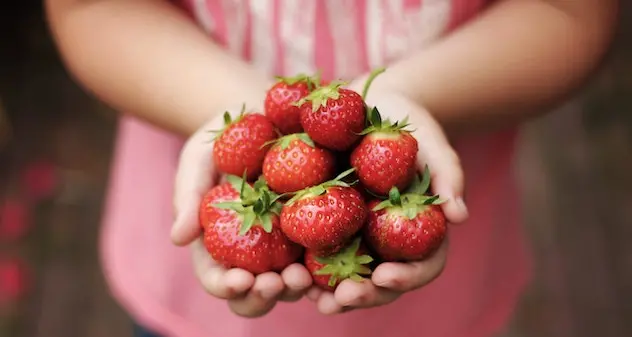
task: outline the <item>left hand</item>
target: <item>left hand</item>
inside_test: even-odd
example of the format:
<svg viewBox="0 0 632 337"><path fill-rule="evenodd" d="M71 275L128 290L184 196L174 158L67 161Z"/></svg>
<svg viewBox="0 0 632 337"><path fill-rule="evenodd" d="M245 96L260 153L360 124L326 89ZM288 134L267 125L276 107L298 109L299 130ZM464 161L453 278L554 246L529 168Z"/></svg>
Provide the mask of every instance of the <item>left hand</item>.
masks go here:
<svg viewBox="0 0 632 337"><path fill-rule="evenodd" d="M418 159L420 168L427 164L430 168L433 193L438 194L449 201L441 205L449 223L459 223L467 220L468 212L463 200L464 176L458 156L450 144L442 128L429 112L403 95L381 86L375 81L371 87L366 100L368 105L378 107L383 118L389 118L393 121L401 120L408 115L412 130L412 134L418 141L419 148ZM424 286L439 276L445 266L449 241L446 239L438 251L426 260L408 263L389 262L380 264L372 274L371 278L360 283L350 280L343 281L333 293L312 287L307 294L308 299L316 302L319 311L324 314L335 314L355 309L379 306L392 302L404 293ZM363 80L351 83L350 88L362 93Z"/></svg>

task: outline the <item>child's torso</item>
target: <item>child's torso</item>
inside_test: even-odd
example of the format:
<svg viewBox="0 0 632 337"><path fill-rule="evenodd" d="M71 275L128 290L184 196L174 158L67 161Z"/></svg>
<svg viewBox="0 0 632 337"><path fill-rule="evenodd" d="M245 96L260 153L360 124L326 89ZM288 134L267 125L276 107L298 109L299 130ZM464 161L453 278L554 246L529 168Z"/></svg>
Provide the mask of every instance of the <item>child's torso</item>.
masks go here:
<svg viewBox="0 0 632 337"><path fill-rule="evenodd" d="M182 0L184 6L201 26L217 41L222 44L234 54L249 60L265 73L276 75L288 75L319 70L326 79L335 78L350 79L372 68L388 64L415 50L423 48L473 16L484 6L485 0L215 0Z"/></svg>

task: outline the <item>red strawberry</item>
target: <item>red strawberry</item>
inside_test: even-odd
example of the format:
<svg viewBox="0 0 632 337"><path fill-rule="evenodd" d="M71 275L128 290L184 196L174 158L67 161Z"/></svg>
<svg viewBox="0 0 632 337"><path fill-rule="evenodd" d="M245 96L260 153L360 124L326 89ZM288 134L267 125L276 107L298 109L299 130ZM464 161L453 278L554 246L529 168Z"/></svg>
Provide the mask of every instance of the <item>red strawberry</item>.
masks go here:
<svg viewBox="0 0 632 337"><path fill-rule="evenodd" d="M213 223L209 216L217 217L221 213L227 214L231 212L230 210L215 208L213 205L217 203L238 200L240 193L229 181L225 183L221 184L214 187L207 192L202 201L199 213L199 221L203 228L206 229L206 225ZM229 176L229 180L238 179L240 178L233 176Z"/></svg>
<svg viewBox="0 0 632 337"><path fill-rule="evenodd" d="M318 79L302 74L290 78L278 77L279 81L268 90L265 100L265 114L280 131L284 134L299 133L303 131L300 121L300 108L293 104L306 96L318 85Z"/></svg>
<svg viewBox="0 0 632 337"><path fill-rule="evenodd" d="M357 93L349 89L339 88L345 83L337 82L317 89L299 103L301 107L301 124L305 130L315 142L329 149L341 151L348 149L360 138L359 134L365 126L365 107L362 97ZM312 104L303 104L310 101Z"/></svg>
<svg viewBox="0 0 632 337"><path fill-rule="evenodd" d="M359 231L366 221L368 210L359 192L340 180L353 171L353 168L341 174L333 180L300 191L285 204L281 213L281 228L289 239L302 245L318 254L325 255L336 253Z"/></svg>
<svg viewBox="0 0 632 337"><path fill-rule="evenodd" d="M216 138L213 150L213 158L215 163L219 170L223 173L241 176L246 172L248 180L256 179L262 171L263 159L269 147L263 145L277 138L277 135L273 125L264 115L256 113L248 114L244 115L244 110L236 120L232 121L229 112L224 113L225 127Z"/></svg>
<svg viewBox="0 0 632 337"><path fill-rule="evenodd" d="M401 190L407 188L415 175L418 144L415 138L405 129L408 125L407 119L393 124L388 119L383 122L377 108L373 108L369 114L370 126L362 132L366 135L351 154L351 164L356 169L360 182L372 192L379 195L387 195L390 189L394 186Z"/></svg>
<svg viewBox="0 0 632 337"><path fill-rule="evenodd" d="M280 138L267 153L264 160L263 169L263 175L272 190L279 193L295 192L302 189L322 183L329 179L333 176L335 159L333 155L328 150L317 147L306 133L293 134Z"/></svg>
<svg viewBox="0 0 632 337"><path fill-rule="evenodd" d="M305 130L315 142L331 150L342 151L349 149L360 137L359 133L364 129L366 117L366 108L364 101L367 91L375 77L384 71L384 69L376 69L369 77L365 84L362 96L353 90L340 88L347 83L334 81L328 85L320 87L294 104L301 107L301 124Z"/></svg>
<svg viewBox="0 0 632 337"><path fill-rule="evenodd" d="M364 233L366 242L374 251L380 257L385 261L408 261L421 260L433 254L442 243L447 233L446 217L438 204L442 203L437 195L428 196L424 194L428 188L430 179L427 167L421 182L416 178L409 191L401 195L395 186L389 193L389 199L381 202L375 200L369 203L370 210L369 219Z"/></svg>
<svg viewBox="0 0 632 337"><path fill-rule="evenodd" d="M304 263L306 267L312 275L314 283L324 289L334 291L343 280L349 279L360 282L364 279L361 275L371 275L371 269L366 265L371 263L373 260L371 256L367 255L368 251L361 243L359 237L336 254L328 257L321 257L308 250L305 252Z"/></svg>
<svg viewBox="0 0 632 337"><path fill-rule="evenodd" d="M302 253L302 247L288 240L280 229L278 216L281 206L276 200L276 195L269 191L264 181L259 180L252 187L242 179L232 176L230 182L235 190L240 189L240 194L232 200L216 203L210 206L202 204L202 210L204 214L199 217L205 221L200 225L205 228L204 241L206 248L214 260L228 268L242 268L254 274L259 274L270 271L279 272L299 258Z"/></svg>

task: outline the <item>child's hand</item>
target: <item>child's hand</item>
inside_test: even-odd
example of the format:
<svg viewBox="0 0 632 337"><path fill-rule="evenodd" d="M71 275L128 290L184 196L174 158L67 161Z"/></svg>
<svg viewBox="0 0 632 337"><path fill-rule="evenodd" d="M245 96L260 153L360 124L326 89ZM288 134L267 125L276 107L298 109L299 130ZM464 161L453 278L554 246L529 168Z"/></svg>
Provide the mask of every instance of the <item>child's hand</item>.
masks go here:
<svg viewBox="0 0 632 337"><path fill-rule="evenodd" d="M383 117L396 121L408 116L413 134L419 142L419 166L428 165L432 173L432 191L448 201L441 206L447 218L452 223L462 222L469 216L463 200L464 177L458 156L450 145L441 127L427 111L402 95L373 84L366 99L369 105L378 107ZM439 250L431 257L423 261L410 263L383 263L376 268L370 279L360 283L350 280L343 281L334 293L326 292L314 287L306 294L311 300L316 301L319 311L325 314L333 314L355 309L379 306L392 302L404 293L424 286L439 276L445 266L448 244L446 239ZM361 90L363 83L352 83L351 88Z"/></svg>
<svg viewBox="0 0 632 337"><path fill-rule="evenodd" d="M213 261L200 239L201 230L198 218L198 210L203 194L220 180L212 162L212 134L207 131L221 129L224 120L220 116L204 126L189 139L182 150L176 178L174 195L175 219L171 234L172 240L179 245L190 245L193 257L193 263L196 275L208 293L218 298L227 299L230 309L240 316L251 317L264 315L274 307L277 301L294 301L300 299L312 282L309 272L300 264L289 265L281 274L271 272L256 276L242 269L233 269L227 270Z"/></svg>

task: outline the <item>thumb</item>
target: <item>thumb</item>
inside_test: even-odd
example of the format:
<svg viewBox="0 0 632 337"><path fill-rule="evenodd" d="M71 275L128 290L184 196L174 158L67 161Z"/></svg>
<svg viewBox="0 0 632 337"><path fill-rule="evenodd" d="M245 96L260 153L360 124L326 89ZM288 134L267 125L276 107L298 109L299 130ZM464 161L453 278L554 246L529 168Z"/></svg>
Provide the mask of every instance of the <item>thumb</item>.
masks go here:
<svg viewBox="0 0 632 337"><path fill-rule="evenodd" d="M463 198L464 194L464 175L458 154L451 146L440 125L428 114L422 114L422 120L416 125L417 129L413 133L416 138L424 141L418 141L419 151L418 155L420 168L428 165L431 176L431 185L433 193L439 195L441 199L448 200L442 204L442 208L448 220L452 223L460 223L466 220L469 215L466 205Z"/></svg>
<svg viewBox="0 0 632 337"><path fill-rule="evenodd" d="M203 196L212 185L216 178L212 160L212 143L202 137L209 138L209 135L205 132L205 134L192 136L184 147L181 153L177 170L174 192L174 203L175 219L171 231L171 239L174 244L179 245L186 245L190 243L200 235L201 228L199 223L198 212Z"/></svg>

